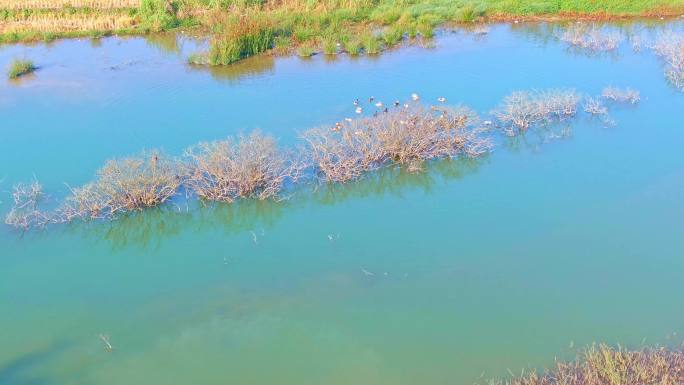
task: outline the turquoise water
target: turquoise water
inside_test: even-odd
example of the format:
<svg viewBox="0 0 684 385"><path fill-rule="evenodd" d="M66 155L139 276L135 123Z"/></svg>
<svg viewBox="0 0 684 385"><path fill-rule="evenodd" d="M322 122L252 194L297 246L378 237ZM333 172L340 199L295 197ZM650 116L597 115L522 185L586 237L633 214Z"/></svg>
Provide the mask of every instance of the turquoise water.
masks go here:
<svg viewBox="0 0 684 385"><path fill-rule="evenodd" d="M302 130L354 115L351 100L372 96L388 102L418 92L427 103L443 95L450 104L463 103L486 115L509 92L520 89L572 88L593 95L609 84L640 89L643 101L636 107L613 106L611 128L583 116L572 122L572 135L552 140L532 134L513 140L499 138L494 153L478 161L441 161L419 175L389 169L356 183L302 191L286 202L250 202L185 211L170 207L106 223L76 224L23 233L0 227L0 384L467 384L527 368L543 368L594 341L629 345L679 343L684 317L680 278L684 271L682 227L684 186L684 134L681 121L684 95L666 83L660 62L646 49L634 53L626 42L617 54L590 55L570 50L540 27L497 25L484 37L444 31L431 48L407 46L372 58L257 58L214 73L185 65L185 57L203 44L188 38L106 38L96 44L85 39L30 46L0 47L0 67L25 54L42 67L33 77L17 83L0 82L0 189L7 192L14 183L36 176L55 199L65 194L64 182L74 185L87 182L106 159L158 147L177 155L188 145L258 128L291 145ZM3 191L1 210L6 213L11 197ZM108 353L99 335L106 335L114 349ZM655 28L681 28L673 23Z"/></svg>

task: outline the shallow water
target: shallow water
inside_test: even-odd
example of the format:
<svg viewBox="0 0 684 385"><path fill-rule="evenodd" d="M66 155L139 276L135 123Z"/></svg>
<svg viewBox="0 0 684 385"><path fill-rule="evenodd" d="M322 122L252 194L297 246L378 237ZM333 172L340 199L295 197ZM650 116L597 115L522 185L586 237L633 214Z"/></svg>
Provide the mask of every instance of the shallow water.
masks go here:
<svg viewBox="0 0 684 385"><path fill-rule="evenodd" d="M553 364L554 357L573 357L576 348L597 341L629 345L678 343L684 318L680 279L684 270L682 228L684 184L684 133L681 122L684 96L664 80L661 63L647 49L634 53L626 42L617 54L590 55L572 50L551 37L546 27L498 25L485 36L445 32L435 42L436 48L404 47L370 58L255 58L230 68L212 72L186 66L185 58L202 44L187 38L107 38L100 41L68 40L45 45L0 47L0 67L25 54L42 67L34 76L17 83L0 82L0 190L36 175L55 198L65 194L64 181L74 186L89 180L105 159L160 147L173 154L194 143L259 128L290 145L304 129L354 115L351 100L373 96L386 102L418 92L427 103L443 95L450 104L463 103L486 115L509 92L520 89L572 88L593 95L609 84L640 89L643 101L636 107L612 107L613 128L584 117L574 120L570 137L549 140L532 135L514 140L500 139L493 154L478 161L441 161L417 175L389 169L356 183L299 193L284 203L251 202L186 211L171 207L106 223L77 224L21 234L3 226L0 231L0 385L33 384L470 384L481 379ZM98 335L107 335L115 350L108 353ZM11 198L4 192L0 211L6 212ZM682 28L676 23L655 28Z"/></svg>

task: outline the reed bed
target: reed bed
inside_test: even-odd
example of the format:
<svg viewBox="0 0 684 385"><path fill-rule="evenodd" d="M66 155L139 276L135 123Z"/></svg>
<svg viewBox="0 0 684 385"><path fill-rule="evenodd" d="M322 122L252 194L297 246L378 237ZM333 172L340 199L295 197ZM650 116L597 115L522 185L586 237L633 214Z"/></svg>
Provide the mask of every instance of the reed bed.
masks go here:
<svg viewBox="0 0 684 385"><path fill-rule="evenodd" d="M623 39L622 35L617 32L606 31L598 27L585 24L571 24L560 36L560 40L575 48L588 50L594 52L614 51L619 47Z"/></svg>
<svg viewBox="0 0 684 385"><path fill-rule="evenodd" d="M255 131L249 135L218 141L201 143L186 150L185 156L187 160L184 180L188 189L202 199L211 201L232 202L240 198L277 199L287 183L295 183L300 179L306 166L299 156L279 148L274 137Z"/></svg>
<svg viewBox="0 0 684 385"><path fill-rule="evenodd" d="M426 109L416 104L403 108L397 108L387 112L383 112L373 117L337 124L332 128L317 128L304 132L302 136L309 146L311 157L318 173L328 182L347 182L384 166L395 164L405 166L412 171L420 171L425 161L441 158L452 158L460 156L475 157L481 156L490 150L491 142L481 135L482 131L478 126L479 120L472 111L464 108L451 109L447 108L436 108Z"/></svg>
<svg viewBox="0 0 684 385"><path fill-rule="evenodd" d="M673 32L668 32L659 36L652 48L656 54L665 62L665 75L670 82L677 87L684 90L684 35Z"/></svg>
<svg viewBox="0 0 684 385"><path fill-rule="evenodd" d="M45 9L56 10L66 8L80 8L103 9L136 8L140 5L140 0L0 0L0 9L10 9L14 10L21 9Z"/></svg>
<svg viewBox="0 0 684 385"><path fill-rule="evenodd" d="M561 121L576 115L581 96L573 90L550 90L546 91L518 91L506 96L500 107L493 111L493 115L497 118L507 134L511 136L522 133L534 125L545 124Z"/></svg>
<svg viewBox="0 0 684 385"><path fill-rule="evenodd" d="M614 348L603 345L593 346L581 352L575 360L570 362L557 362L554 367L542 373L532 371L514 379L492 381L489 385L652 385L679 385L684 384L684 352L683 348L671 349L661 347L630 350L619 347Z"/></svg>
<svg viewBox="0 0 684 385"><path fill-rule="evenodd" d="M238 21L231 24L226 32L217 35L213 38L208 55L208 63L212 65L225 65L230 64L242 59L265 51L273 47L275 35L269 24L256 20L243 18Z"/></svg>

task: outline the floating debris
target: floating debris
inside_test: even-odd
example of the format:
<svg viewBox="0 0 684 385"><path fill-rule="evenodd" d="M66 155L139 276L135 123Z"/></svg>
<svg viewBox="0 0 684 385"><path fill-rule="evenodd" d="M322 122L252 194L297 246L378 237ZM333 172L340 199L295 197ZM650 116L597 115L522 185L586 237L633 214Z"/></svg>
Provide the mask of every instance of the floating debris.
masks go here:
<svg viewBox="0 0 684 385"><path fill-rule="evenodd" d="M101 341L102 341L104 345L105 351L110 352L112 352L113 351L113 347L111 343L110 344L109 336L108 336L104 334L99 334L99 337Z"/></svg>

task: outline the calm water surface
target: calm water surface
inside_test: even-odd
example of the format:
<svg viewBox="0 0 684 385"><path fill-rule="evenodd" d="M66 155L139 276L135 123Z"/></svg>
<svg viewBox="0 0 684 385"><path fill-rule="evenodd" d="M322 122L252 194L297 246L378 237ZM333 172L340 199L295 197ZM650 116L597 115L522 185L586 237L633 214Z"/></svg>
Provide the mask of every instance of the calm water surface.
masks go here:
<svg viewBox="0 0 684 385"><path fill-rule="evenodd" d="M516 141L500 140L493 155L476 162L438 162L420 176L389 169L357 183L297 194L287 203L251 202L186 211L153 210L108 224L77 224L24 234L0 227L0 385L45 384L103 385L196 384L467 384L525 368L550 366L556 357L573 357L576 348L597 341L638 346L643 343L674 344L684 326L684 300L682 295L684 191L684 95L665 83L660 62L646 49L634 53L627 42L616 55L591 55L575 52L549 36L546 26L498 26L484 37L445 32L435 41L436 48L406 47L372 58L257 58L216 72L187 66L184 59L202 44L183 37L107 38L100 41L70 40L32 46L19 45L0 47L0 66L5 67L13 57L26 55L42 67L34 76L17 83L0 81L0 212L9 210L11 185L36 175L55 199L65 194L64 182L74 185L87 182L106 159L158 147L177 155L188 145L258 128L291 145L302 130L352 116L354 98L405 99L415 91L428 103L443 95L450 104L464 103L486 115L506 94L519 89L571 88L594 95L607 85L635 87L644 98L638 107L613 107L614 128L583 117L573 122L571 136L551 141L531 134ZM106 352L99 334L108 335L114 350Z"/></svg>

